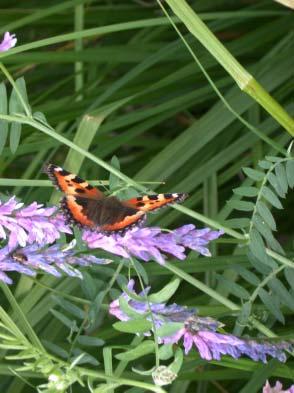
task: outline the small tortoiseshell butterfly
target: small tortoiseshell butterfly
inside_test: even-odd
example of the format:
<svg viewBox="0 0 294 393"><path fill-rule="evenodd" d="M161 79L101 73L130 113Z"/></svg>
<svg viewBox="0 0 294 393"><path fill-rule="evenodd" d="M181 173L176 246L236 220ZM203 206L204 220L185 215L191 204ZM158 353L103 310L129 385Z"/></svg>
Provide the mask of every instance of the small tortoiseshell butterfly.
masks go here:
<svg viewBox="0 0 294 393"><path fill-rule="evenodd" d="M122 233L135 226L141 226L144 222L146 218L146 212L151 212L172 203L181 202L189 195L181 193L149 195L137 197L127 200L120 200L114 196L105 196L102 192L79 177L53 164L47 164L44 168L44 170L57 188L65 194L61 202L61 207L65 215L67 222L76 224L81 227L95 230L106 234L110 234L115 232Z"/></svg>

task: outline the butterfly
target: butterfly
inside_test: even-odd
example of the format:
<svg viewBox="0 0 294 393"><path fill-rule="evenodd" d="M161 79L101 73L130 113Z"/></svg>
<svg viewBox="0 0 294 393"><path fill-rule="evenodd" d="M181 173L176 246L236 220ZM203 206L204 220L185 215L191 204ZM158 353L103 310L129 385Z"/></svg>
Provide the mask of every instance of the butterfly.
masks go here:
<svg viewBox="0 0 294 393"><path fill-rule="evenodd" d="M167 205L177 202L182 202L188 195L184 193L170 193L141 196L126 200L120 200L114 196L108 196L79 177L58 166L49 163L45 165L44 171L56 187L65 194L61 202L61 207L68 224L75 224L82 228L91 229L105 234L118 233L123 234L128 230L134 227L143 225L146 219L146 213L155 211Z"/></svg>

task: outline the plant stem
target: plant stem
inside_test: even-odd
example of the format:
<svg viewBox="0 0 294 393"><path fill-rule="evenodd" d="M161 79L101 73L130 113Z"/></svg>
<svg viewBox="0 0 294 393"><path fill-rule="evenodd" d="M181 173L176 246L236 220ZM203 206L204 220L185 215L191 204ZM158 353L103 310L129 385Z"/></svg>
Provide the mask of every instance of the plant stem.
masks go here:
<svg viewBox="0 0 294 393"><path fill-rule="evenodd" d="M232 55L210 30L194 11L186 2L185 0L166 0L166 1L173 11L184 24L187 28L225 69L230 74L242 91L246 93L256 101L274 118L286 129L291 136L294 136L294 121L278 102L273 99L272 97Z"/></svg>

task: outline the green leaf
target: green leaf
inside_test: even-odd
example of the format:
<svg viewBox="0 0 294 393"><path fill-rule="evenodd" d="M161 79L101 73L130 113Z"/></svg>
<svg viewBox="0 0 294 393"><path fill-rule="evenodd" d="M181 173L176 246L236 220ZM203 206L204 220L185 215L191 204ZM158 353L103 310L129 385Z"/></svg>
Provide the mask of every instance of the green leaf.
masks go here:
<svg viewBox="0 0 294 393"><path fill-rule="evenodd" d="M71 357L71 363L75 365L79 365L87 363L92 365L96 366L100 364L98 360L93 356L83 350L82 350L79 348L74 348L73 351L74 357Z"/></svg>
<svg viewBox="0 0 294 393"><path fill-rule="evenodd" d="M259 190L255 187L239 187L234 189L233 188L233 192L238 195L248 197L256 197L258 194Z"/></svg>
<svg viewBox="0 0 294 393"><path fill-rule="evenodd" d="M254 210L255 205L254 204L254 203L246 201L231 200L226 203L234 209L242 211L250 211Z"/></svg>
<svg viewBox="0 0 294 393"><path fill-rule="evenodd" d="M272 156L266 156L266 158L265 156L266 160L276 163L281 161L281 158L280 157Z"/></svg>
<svg viewBox="0 0 294 393"><path fill-rule="evenodd" d="M258 162L258 164L261 168L266 169L270 169L272 167L272 163L271 163L268 161L262 160Z"/></svg>
<svg viewBox="0 0 294 393"><path fill-rule="evenodd" d="M241 327L247 326L249 318L251 314L252 307L252 303L250 301L246 301L242 306L240 311L238 315L237 324ZM236 334L235 331L234 334Z"/></svg>
<svg viewBox="0 0 294 393"><path fill-rule="evenodd" d="M83 291L83 292L87 298L88 299L92 300L95 298L97 289L96 290L96 285L95 281L91 275L86 271L84 271L83 274L83 279L80 284Z"/></svg>
<svg viewBox="0 0 294 393"><path fill-rule="evenodd" d="M56 310L52 309L51 312L58 320L72 331L77 332L78 332L79 329L78 328L75 320L71 320L68 318L63 314Z"/></svg>
<svg viewBox="0 0 294 393"><path fill-rule="evenodd" d="M281 302L287 306L290 310L294 311L294 296L289 293L284 285L281 281L276 278L272 278L268 283L268 285L272 290L278 297Z"/></svg>
<svg viewBox="0 0 294 393"><path fill-rule="evenodd" d="M182 328L183 328L184 324L183 322L168 322L170 323L166 323L156 330L157 335L160 337L162 337L171 336L177 332Z"/></svg>
<svg viewBox="0 0 294 393"><path fill-rule="evenodd" d="M12 122L10 126L10 147L12 154L14 154L18 148L21 135L21 130L22 126L21 123Z"/></svg>
<svg viewBox="0 0 294 393"><path fill-rule="evenodd" d="M286 163L286 171L288 183L290 188L293 188L294 186L294 160L292 159L293 160L288 160Z"/></svg>
<svg viewBox="0 0 294 393"><path fill-rule="evenodd" d="M136 301L142 302L144 303L146 302L146 298L143 294L143 296L137 294L133 291L128 289L127 285L123 285L122 288L123 291L132 299Z"/></svg>
<svg viewBox="0 0 294 393"><path fill-rule="evenodd" d="M132 371L140 375L149 376L151 376L154 370L155 370L155 366L150 369L148 370L141 370L137 369L134 367L132 367ZM129 390L126 392L131 393L141 393L141 390L137 392L138 391L133 392L133 391L130 392Z"/></svg>
<svg viewBox="0 0 294 393"><path fill-rule="evenodd" d="M6 143L8 134L8 122L4 120L0 120L0 156ZM2 114L6 115L7 113L7 93L5 84L2 82L0 85L0 114Z"/></svg>
<svg viewBox="0 0 294 393"><path fill-rule="evenodd" d="M248 228L250 224L250 219L246 218L232 218L234 219L229 219L224 222L225 225L231 228Z"/></svg>
<svg viewBox="0 0 294 393"><path fill-rule="evenodd" d="M122 184L120 178L117 177L117 176L110 172L109 181L109 187L110 191L112 191L118 188ZM116 169L120 170L120 163L117 157L115 156L113 156L111 160L111 166L115 168Z"/></svg>
<svg viewBox="0 0 294 393"><path fill-rule="evenodd" d="M279 305L275 298L262 288L260 288L258 292L258 294L261 300L270 313L278 320L282 323L284 324L285 320L283 315L279 307Z"/></svg>
<svg viewBox="0 0 294 393"><path fill-rule="evenodd" d="M22 124L17 122L12 122L10 126L10 148L13 155L16 151L19 144L21 134ZM9 114L13 115L17 114L21 114L25 113L23 106L17 94L15 89L13 89L10 96L9 103ZM27 99L25 85L23 78L19 78L16 82L18 89L23 96L24 93L23 100Z"/></svg>
<svg viewBox="0 0 294 393"><path fill-rule="evenodd" d="M148 296L149 301L153 303L163 303L169 300L174 294L177 290L181 281L180 279L176 278L170 282L165 286L158 292Z"/></svg>
<svg viewBox="0 0 294 393"><path fill-rule="evenodd" d="M280 243L276 240L274 236L272 235L271 239L270 240L269 242L268 240L268 246L273 250L282 255L285 255L285 252Z"/></svg>
<svg viewBox="0 0 294 393"><path fill-rule="evenodd" d="M262 190L262 194L265 199L271 204L275 207L279 209L283 209L283 207L277 196L275 195L271 189L266 186L264 186Z"/></svg>
<svg viewBox="0 0 294 393"><path fill-rule="evenodd" d="M225 277L218 274L216 276L219 282L226 285L226 289L234 295L242 299L246 299L246 300L250 298L250 295L248 291L244 288L238 284L225 278Z"/></svg>
<svg viewBox="0 0 294 393"><path fill-rule="evenodd" d="M126 299L122 296L120 296L119 299L119 305L121 310L128 316L133 319L138 319L145 318L147 313L141 314L135 311L135 309L130 306L127 299Z"/></svg>
<svg viewBox="0 0 294 393"><path fill-rule="evenodd" d="M284 275L287 281L291 287L294 292L294 269L289 267L286 267L284 271Z"/></svg>
<svg viewBox="0 0 294 393"><path fill-rule="evenodd" d="M263 236L266 241L270 244L273 237L272 233L270 228L262 218L257 214L255 214L255 215L253 218L253 223L255 227L262 236Z"/></svg>
<svg viewBox="0 0 294 393"><path fill-rule="evenodd" d="M15 82L19 91L20 95L21 95L24 102L27 108L31 111L31 109L29 103L27 92L26 85L24 77L19 77ZM23 107L22 103L20 103L21 111L23 113L25 113L25 109Z"/></svg>
<svg viewBox="0 0 294 393"><path fill-rule="evenodd" d="M257 204L257 211L270 228L272 230L276 230L276 224L274 218L269 209L263 201L259 201Z"/></svg>
<svg viewBox="0 0 294 393"><path fill-rule="evenodd" d="M105 341L99 338L92 336L81 335L77 338L77 342L82 345L87 346L91 346L96 347L103 346L105 343Z"/></svg>
<svg viewBox="0 0 294 393"><path fill-rule="evenodd" d="M262 386L265 384L266 380L270 378L274 373L276 369L279 365L279 361L276 359L272 359L266 364L264 364L260 367L258 367L252 372L249 380L244 387L240 390L239 389L239 393L258 393L262 391ZM275 390L275 388L272 389Z"/></svg>
<svg viewBox="0 0 294 393"><path fill-rule="evenodd" d="M93 391L90 392L95 393L113 393L113 392L115 388L120 386L120 384L118 383L111 382L107 384L103 383L98 385L100 386L96 387Z"/></svg>
<svg viewBox="0 0 294 393"><path fill-rule="evenodd" d="M251 168L245 167L246 168L242 168L245 174L250 178L256 181L262 181L265 175L264 172L258 171Z"/></svg>
<svg viewBox="0 0 294 393"><path fill-rule="evenodd" d="M250 236L250 241L249 248L253 255L257 257L261 262L266 263L267 260L267 256L263 240L261 236L257 230L253 228L251 231Z"/></svg>
<svg viewBox="0 0 294 393"><path fill-rule="evenodd" d="M255 286L258 286L260 283L260 279L253 273L252 272L241 265L237 265L233 267L233 271L234 270L245 280Z"/></svg>
<svg viewBox="0 0 294 393"><path fill-rule="evenodd" d="M283 198L285 197L285 194L279 182L277 177L272 173L269 173L268 176L268 180L269 182L272 186L278 195Z"/></svg>
<svg viewBox="0 0 294 393"><path fill-rule="evenodd" d="M173 373L178 374L182 366L184 358L183 350L181 348L177 348L176 353L175 351L175 356L174 360L169 366L169 368Z"/></svg>
<svg viewBox="0 0 294 393"><path fill-rule="evenodd" d="M48 349L55 354L62 358L67 359L69 354L68 353L67 351L56 344L51 342L47 340L42 340L42 342L47 349Z"/></svg>
<svg viewBox="0 0 294 393"><path fill-rule="evenodd" d="M40 112L34 112L33 115L34 119L35 119L41 123L45 125L49 125L48 124L45 114L44 116L44 113Z"/></svg>
<svg viewBox="0 0 294 393"><path fill-rule="evenodd" d="M262 262L250 251L248 251L247 254L248 259L251 264L254 268L255 269L261 273L261 274L266 275L270 274L272 271L272 270L277 268L277 264L273 259L269 257L267 258Z"/></svg>
<svg viewBox="0 0 294 393"><path fill-rule="evenodd" d="M148 285L149 281L148 275L142 263L141 263L134 258L133 259L133 263L135 266L136 271L139 273L145 284L146 285Z"/></svg>
<svg viewBox="0 0 294 393"><path fill-rule="evenodd" d="M52 299L65 310L67 311L74 316L82 320L85 319L86 315L85 311L80 308L74 304L62 298L61 298L54 295L53 294Z"/></svg>
<svg viewBox="0 0 294 393"><path fill-rule="evenodd" d="M162 360L166 360L170 359L173 355L173 344L163 344L165 345L161 345L159 349L159 358Z"/></svg>
<svg viewBox="0 0 294 393"><path fill-rule="evenodd" d="M131 361L139 358L146 355L154 352L155 350L155 346L154 341L148 340L139 344L137 347L126 352L121 353L114 356L119 360L126 361Z"/></svg>
<svg viewBox="0 0 294 393"><path fill-rule="evenodd" d="M150 331L152 327L152 323L150 321L143 319L137 319L135 320L123 321L114 323L113 326L116 330L127 333L131 333L135 334L138 333L142 333Z"/></svg>
<svg viewBox="0 0 294 393"><path fill-rule="evenodd" d="M90 324L94 323L97 318L99 318L101 306L105 296L105 290L101 290L96 296L93 302L91 303L88 315L88 319Z"/></svg>
<svg viewBox="0 0 294 393"><path fill-rule="evenodd" d="M286 171L284 164L285 163L280 163L276 166L275 171L275 173L279 184L284 194L286 194L288 190L288 183Z"/></svg>

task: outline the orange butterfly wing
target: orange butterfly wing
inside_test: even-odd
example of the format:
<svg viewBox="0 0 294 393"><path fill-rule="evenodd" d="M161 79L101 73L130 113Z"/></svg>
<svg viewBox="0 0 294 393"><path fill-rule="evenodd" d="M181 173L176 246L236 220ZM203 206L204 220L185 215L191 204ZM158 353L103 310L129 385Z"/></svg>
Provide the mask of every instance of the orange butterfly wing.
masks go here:
<svg viewBox="0 0 294 393"><path fill-rule="evenodd" d="M106 233L107 234L114 232L122 233L133 227L142 225L146 218L146 212L153 212L160 208L173 203L181 202L189 195L181 193L149 195L121 201L114 197L107 197L99 190L91 185L87 182L76 175L69 172L60 167L53 164L47 164L44 168L44 170L57 188L66 194L60 203L68 222L74 223L80 226Z"/></svg>
<svg viewBox="0 0 294 393"><path fill-rule="evenodd" d="M167 193L163 194L149 195L133 198L122 202L129 206L131 206L141 211L146 212L152 212L165 206L175 203L179 203L185 200L188 196L188 194L182 193Z"/></svg>
<svg viewBox="0 0 294 393"><path fill-rule="evenodd" d="M96 188L92 186L87 182L78 176L67 171L62 168L57 166L53 164L48 164L44 167L44 171L56 187L58 189L68 195L78 195L84 198L95 199L100 199L104 197L104 194Z"/></svg>

